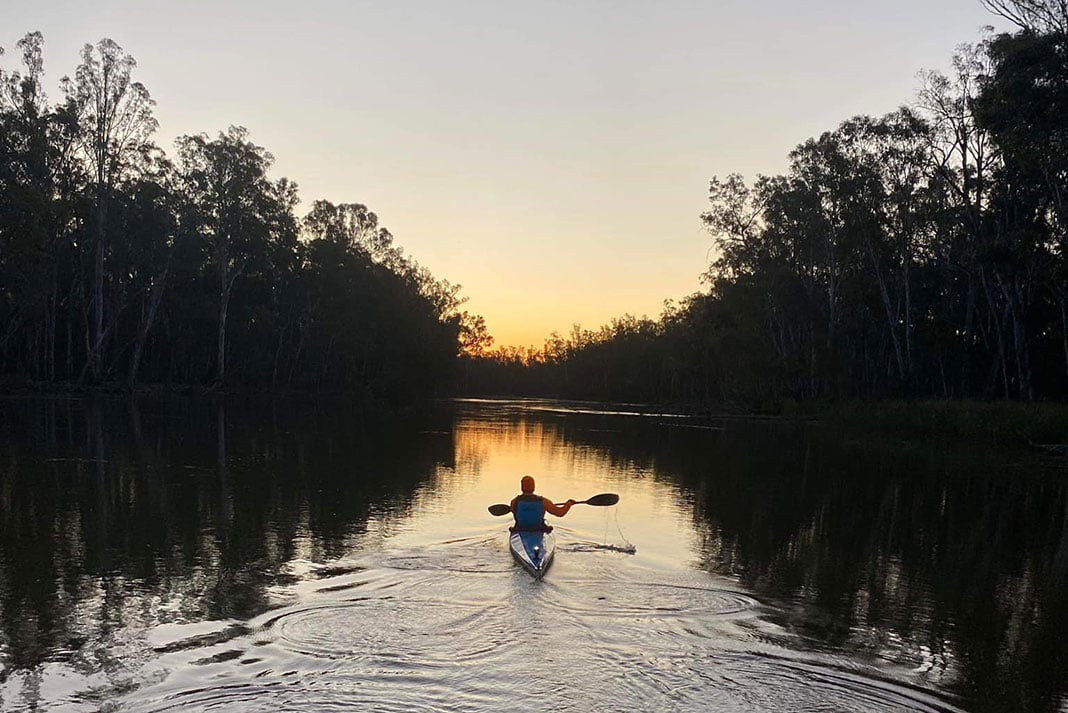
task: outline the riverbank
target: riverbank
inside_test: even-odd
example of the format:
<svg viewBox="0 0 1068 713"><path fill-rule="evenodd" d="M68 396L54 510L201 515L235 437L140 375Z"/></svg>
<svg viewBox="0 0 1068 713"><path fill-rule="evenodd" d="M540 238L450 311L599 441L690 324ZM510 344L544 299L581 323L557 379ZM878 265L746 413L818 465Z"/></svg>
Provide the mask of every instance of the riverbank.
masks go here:
<svg viewBox="0 0 1068 713"><path fill-rule="evenodd" d="M1022 447L1068 458L1068 404L1047 402L1033 403L1001 401L919 400L852 400L833 402L785 402L772 409L757 411L738 411L691 404L627 405L640 409L657 409L714 420L725 418L750 418L797 421L819 421L853 435L860 432L901 439L970 442L1007 447ZM233 384L220 385L141 384L131 388L118 382L94 385L67 383L43 383L0 381L0 396L91 396L96 395L146 397L262 397L296 399L355 401L380 408L405 404L408 400L397 401L366 393L329 391L320 392L287 388L256 388Z"/></svg>
<svg viewBox="0 0 1068 713"><path fill-rule="evenodd" d="M394 396L381 394L366 390L321 390L284 387L263 387L231 382L211 385L166 383L127 385L121 382L107 382L96 384L81 384L74 382L54 382L44 383L24 381L0 381L0 399L17 400L29 399L60 400L101 400L114 401L194 403L200 401L228 403L283 403L343 406L369 413L400 415L426 412L429 404L440 400L434 395L419 396L415 395Z"/></svg>
<svg viewBox="0 0 1068 713"><path fill-rule="evenodd" d="M980 443L1008 447L1022 447L1068 457L1068 404L929 400L911 401L896 400L892 401L856 401L807 405L793 405L783 410L783 416L816 417L828 424L849 432L860 430L911 440L943 440Z"/></svg>

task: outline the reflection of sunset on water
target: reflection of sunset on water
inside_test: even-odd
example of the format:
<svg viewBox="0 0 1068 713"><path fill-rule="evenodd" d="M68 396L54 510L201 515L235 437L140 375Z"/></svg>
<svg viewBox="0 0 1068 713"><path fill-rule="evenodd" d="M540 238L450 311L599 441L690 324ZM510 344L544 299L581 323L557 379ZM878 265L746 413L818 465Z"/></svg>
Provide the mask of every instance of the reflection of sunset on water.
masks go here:
<svg viewBox="0 0 1068 713"><path fill-rule="evenodd" d="M480 402L461 403L452 436L455 450L455 466L440 470L435 478L435 492L427 498L437 503L414 515L418 523L410 529L413 537L430 532L445 536L467 520L485 527L494 526L492 515L479 522L488 504L509 502L519 491L520 476L531 475L537 480L537 492L560 503L570 498L580 500L608 490L621 495L620 505L608 509L578 505L562 520L549 516L548 521L564 531L574 531L578 538L606 539L606 533L619 542L622 529L627 539L644 536L650 556L684 559L692 555L693 534L685 512L684 495L653 478L652 464L615 460L603 450L576 444L561 414L547 419L538 402L512 402L503 407ZM619 432L611 422L587 427ZM494 521L501 530L510 522L510 516ZM495 414L493 419L486 419L487 410Z"/></svg>
<svg viewBox="0 0 1068 713"><path fill-rule="evenodd" d="M313 711L346 706L415 710L462 698L473 712L521 706L531 674L556 690L583 690L582 709L789 712L827 707L844 711L994 711L1013 696L996 681L1027 679L1030 691L1054 701L1065 694L1049 669L1066 654L1061 638L1065 593L1056 575L1068 490L1035 461L1027 478L1004 479L999 455L970 451L902 454L895 444L842 444L813 424L683 418L630 408L523 401L448 402L409 418L289 402L141 401L8 400L0 412L0 638L0 702L6 712L58 709L92 713L103 700L126 711L235 709ZM486 507L510 500L527 472L554 501L617 492L618 506L577 505L555 524L556 558L541 582L513 563L507 545L508 516L493 517ZM977 608L1031 626L1000 628ZM992 708L966 691L990 685ZM1011 644L1018 657L983 658ZM996 660L994 675L976 663Z"/></svg>

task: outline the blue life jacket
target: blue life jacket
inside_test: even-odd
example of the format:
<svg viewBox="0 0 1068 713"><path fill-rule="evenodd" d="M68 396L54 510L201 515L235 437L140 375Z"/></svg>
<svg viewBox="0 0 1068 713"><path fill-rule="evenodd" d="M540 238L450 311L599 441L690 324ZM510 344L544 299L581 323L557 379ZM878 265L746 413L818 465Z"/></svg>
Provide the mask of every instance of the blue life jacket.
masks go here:
<svg viewBox="0 0 1068 713"><path fill-rule="evenodd" d="M544 518L544 507L541 496L530 494L524 494L517 497L514 508L515 530L540 530L545 527Z"/></svg>

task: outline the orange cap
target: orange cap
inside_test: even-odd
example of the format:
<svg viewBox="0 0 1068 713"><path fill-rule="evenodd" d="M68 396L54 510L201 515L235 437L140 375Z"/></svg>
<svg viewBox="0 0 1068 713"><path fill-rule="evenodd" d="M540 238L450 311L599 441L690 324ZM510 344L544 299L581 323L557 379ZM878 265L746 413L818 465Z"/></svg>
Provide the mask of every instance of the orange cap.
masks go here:
<svg viewBox="0 0 1068 713"><path fill-rule="evenodd" d="M535 489L535 482L532 476L527 475L522 477L521 482L521 489L523 493L533 493Z"/></svg>

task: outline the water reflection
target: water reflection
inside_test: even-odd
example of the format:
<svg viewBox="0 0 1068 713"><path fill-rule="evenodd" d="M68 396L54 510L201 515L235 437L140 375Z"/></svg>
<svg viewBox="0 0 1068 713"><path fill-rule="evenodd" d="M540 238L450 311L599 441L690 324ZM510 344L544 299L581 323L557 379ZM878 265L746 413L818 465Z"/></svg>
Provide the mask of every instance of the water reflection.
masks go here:
<svg viewBox="0 0 1068 713"><path fill-rule="evenodd" d="M1057 641L1068 620L1066 493L1063 471L1042 475L1042 464L1016 465L979 460L972 454L957 455L887 452L871 445L844 446L822 433L768 450L766 437L749 430L725 437L716 461L730 465L714 480L691 478L698 515L705 521L706 564L714 571L735 573L748 588L800 606L787 613L791 625L820 648L852 651L912 666L930 680L950 687L987 710L1057 710L1066 685L1068 647Z"/></svg>
<svg viewBox="0 0 1068 713"><path fill-rule="evenodd" d="M1000 454L854 440L813 427L755 422L703 422L526 403L457 403L400 418L340 405L264 402L26 399L0 402L0 710L43 711L60 699L69 710L196 710L234 702L262 710L392 700L402 709L433 708L433 696L458 697L478 711L524 700L511 691L534 668L545 682L576 692L576 709L795 710L810 705L839 710L952 710L946 692L973 711L1057 711L1068 687L1068 501L1063 464ZM534 472L557 500L611 490L624 495L618 509L578 508L560 524L561 556L539 588L512 570L497 522L484 506L510 497L524 472ZM515 628L533 616L547 628L536 662L529 661ZM628 538L639 547L635 557L611 549ZM397 691L399 681L427 686L418 696ZM591 700L590 681L605 687Z"/></svg>
<svg viewBox="0 0 1068 713"><path fill-rule="evenodd" d="M772 618L799 634L811 650L842 651L910 667L928 681L955 691L981 711L1059 711L1068 683L1068 648L1062 636L1068 622L1068 494L1064 464L1053 460L1019 460L1020 455L935 447L902 451L900 444L844 442L840 436L809 427L727 422L712 436L664 426L644 442L626 428L615 435L574 428L570 436L601 445L615 463L635 463L682 486L692 496L695 527L701 538L702 567L737 578L748 590L786 605Z"/></svg>
<svg viewBox="0 0 1068 713"><path fill-rule="evenodd" d="M411 424L369 419L358 410L334 409L326 412L312 405L287 404L271 406L178 401L154 403L28 399L4 402L0 417L0 647L3 678L16 671L40 674L45 664L61 662L82 671L124 670L130 662L111 667L108 661L123 654L123 637L160 623L249 618L272 606L270 590L280 579L285 564L298 557L325 562L367 535L370 520L384 530L407 511L414 491L433 476L436 465L451 463L452 451L447 439L414 437Z"/></svg>
<svg viewBox="0 0 1068 713"><path fill-rule="evenodd" d="M921 447L867 440L849 440L815 426L791 426L762 422L678 423L666 418L614 418L540 407L504 414L511 433L550 449L566 442L567 458L593 460L592 468L626 478L647 477L676 486L674 493L692 507L694 531L699 535L700 567L738 580L746 589L782 606L769 617L800 636L807 650L850 653L865 660L892 662L913 670L919 680L956 692L979 711L1060 711L1068 685L1068 576L1068 471L1062 461L942 444ZM555 418L532 413L558 411Z"/></svg>

